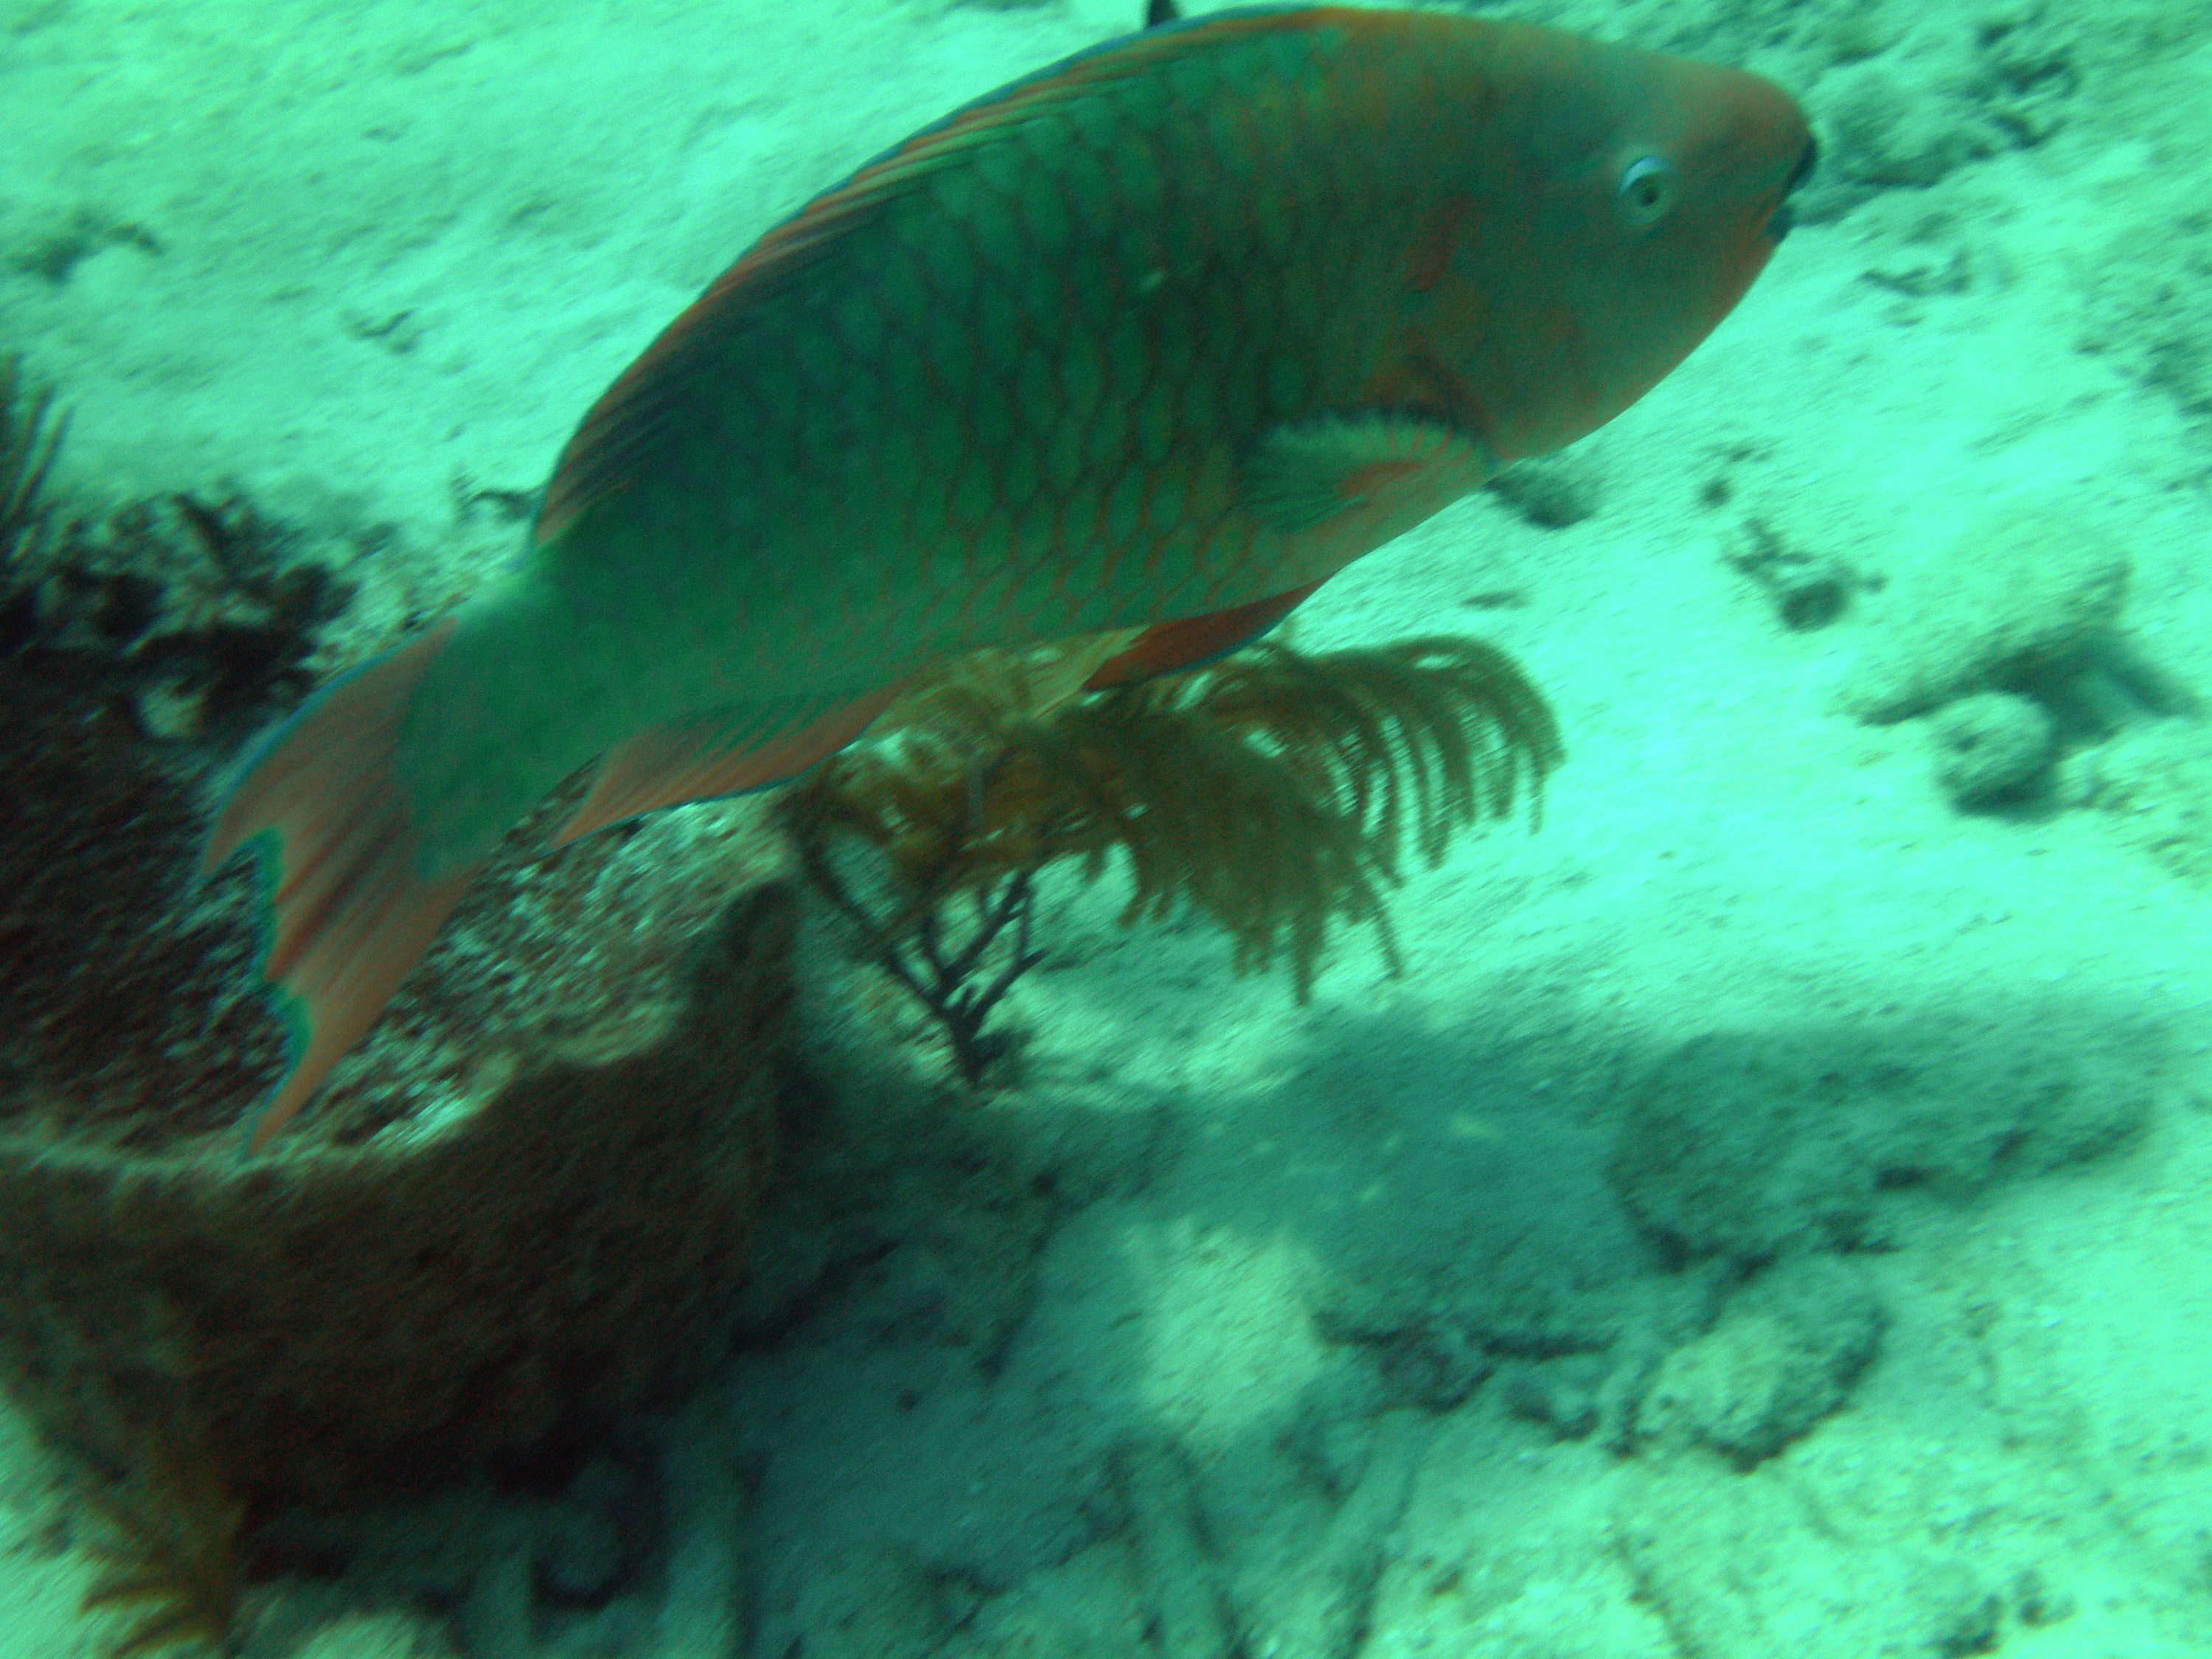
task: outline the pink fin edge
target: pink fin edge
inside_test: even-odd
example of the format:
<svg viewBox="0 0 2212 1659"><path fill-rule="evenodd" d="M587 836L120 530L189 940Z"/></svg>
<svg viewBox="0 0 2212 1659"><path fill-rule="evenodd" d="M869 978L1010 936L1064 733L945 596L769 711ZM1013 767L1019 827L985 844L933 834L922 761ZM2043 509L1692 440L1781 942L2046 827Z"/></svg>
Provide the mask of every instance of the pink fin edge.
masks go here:
<svg viewBox="0 0 2212 1659"><path fill-rule="evenodd" d="M1206 665L1263 636L1320 586L1318 581L1225 611L1153 625L1122 650L1102 663L1085 682L1082 690L1092 691Z"/></svg>
<svg viewBox="0 0 2212 1659"><path fill-rule="evenodd" d="M750 746L732 746L714 741L719 722L693 719L653 726L626 741L604 759L590 793L556 840L562 847L616 823L667 806L748 793L778 784L805 770L859 737L904 687L901 681L812 716L790 732Z"/></svg>

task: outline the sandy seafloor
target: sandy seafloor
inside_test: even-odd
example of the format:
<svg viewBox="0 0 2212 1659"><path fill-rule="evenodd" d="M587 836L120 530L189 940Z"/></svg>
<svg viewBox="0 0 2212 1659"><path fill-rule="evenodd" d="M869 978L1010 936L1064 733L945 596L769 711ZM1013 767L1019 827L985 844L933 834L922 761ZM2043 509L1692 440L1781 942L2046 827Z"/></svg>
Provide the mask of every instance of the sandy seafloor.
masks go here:
<svg viewBox="0 0 2212 1659"><path fill-rule="evenodd" d="M1302 1008L1280 978L1233 979L1225 943L1200 925L1118 932L1111 893L1054 892L1055 967L1022 987L1029 1083L974 1108L914 1093L848 1054L836 1125L859 1169L912 1165L875 1255L734 1365L669 1435L666 1537L653 1565L599 1607L534 1605L529 1555L487 1549L442 1613L387 1584L380 1616L266 1621L247 1652L533 1654L1526 1659L2212 1655L2212 17L2193 6L1992 3L1562 10L1583 26L1696 44L1769 70L1803 94L1828 143L1822 193L1746 302L1684 368L1563 464L1590 516L1547 529L1485 493L1345 574L1296 619L1306 647L1469 629L1512 649L1558 705L1570 749L1540 829L1474 836L1397 896L1403 977L1349 940ZM1129 25L1120 0L1014 11L827 3L0 3L0 335L76 407L64 486L119 495L232 478L293 520L366 541L364 615L459 592L512 533L459 511L468 489L532 489L589 398L726 261L795 202L951 103ZM1929 720L1859 717L1899 677L1988 672L2021 629L2073 653L2028 691L2066 715L2061 762L2021 804L1964 811L1936 778ZM29 1523L0 1513L0 1655L50 1659L112 1639L74 1609L90 1569ZM1833 625L1794 631L1729 555L1762 545L1841 568L1855 592Z"/></svg>

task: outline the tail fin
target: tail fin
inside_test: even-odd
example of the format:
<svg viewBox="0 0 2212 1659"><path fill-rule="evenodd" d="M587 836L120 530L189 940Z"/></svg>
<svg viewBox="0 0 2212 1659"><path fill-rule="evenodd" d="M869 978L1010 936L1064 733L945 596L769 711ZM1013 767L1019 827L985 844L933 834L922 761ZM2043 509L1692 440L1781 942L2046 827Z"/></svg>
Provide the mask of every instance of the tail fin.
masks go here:
<svg viewBox="0 0 2212 1659"><path fill-rule="evenodd" d="M288 1029L289 1070L253 1122L248 1150L258 1152L312 1096L335 1065L369 1028L455 906L477 866L425 873L420 866L418 838L393 762L398 734L414 690L452 635L451 621L328 685L246 758L221 806L198 868L203 879L242 846L252 845L258 859L265 933L260 970Z"/></svg>

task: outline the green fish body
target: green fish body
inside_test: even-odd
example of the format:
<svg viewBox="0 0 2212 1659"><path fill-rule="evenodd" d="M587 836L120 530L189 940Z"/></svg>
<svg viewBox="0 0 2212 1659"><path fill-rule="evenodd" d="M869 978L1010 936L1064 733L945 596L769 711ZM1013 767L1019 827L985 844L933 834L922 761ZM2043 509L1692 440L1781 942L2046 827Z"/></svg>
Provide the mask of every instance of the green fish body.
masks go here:
<svg viewBox="0 0 2212 1659"><path fill-rule="evenodd" d="M294 1065L256 1123L256 1147L300 1107L378 1014L498 839L564 777L601 758L569 838L659 806L774 784L852 740L915 674L954 653L1089 635L1108 642L1093 685L1189 665L1265 630L1322 580L1522 458L1567 444L1619 413L1683 358L1734 306L1771 253L1813 148L1798 106L1758 76L1523 26L1434 13L1295 8L1224 13L1148 30L1019 81L915 135L771 231L676 320L593 407L561 457L524 560L418 640L327 688L251 756L219 814L203 867L251 841L261 847L273 925L264 973L292 1017Z"/></svg>

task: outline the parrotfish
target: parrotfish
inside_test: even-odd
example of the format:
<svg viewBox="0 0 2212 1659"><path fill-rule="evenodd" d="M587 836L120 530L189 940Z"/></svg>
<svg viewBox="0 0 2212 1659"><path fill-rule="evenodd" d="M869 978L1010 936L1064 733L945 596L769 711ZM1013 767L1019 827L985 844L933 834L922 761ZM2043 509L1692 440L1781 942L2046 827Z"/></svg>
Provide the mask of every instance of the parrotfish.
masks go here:
<svg viewBox="0 0 2212 1659"><path fill-rule="evenodd" d="M1775 248L1815 149L1799 106L1758 76L1513 23L1421 11L1272 6L1164 22L1024 77L923 129L772 228L665 329L590 410L562 453L520 559L420 636L329 684L246 755L216 811L202 874L250 843L259 852L267 939L260 971L289 1028L289 1068L252 1124L256 1150L296 1113L375 1019L501 836L566 777L599 762L562 842L656 809L783 781L857 738L905 684L959 653L1090 640L1095 688L1197 665L1266 630L1323 580L1522 459L1565 446L1619 414L1680 362L1735 306Z"/></svg>

